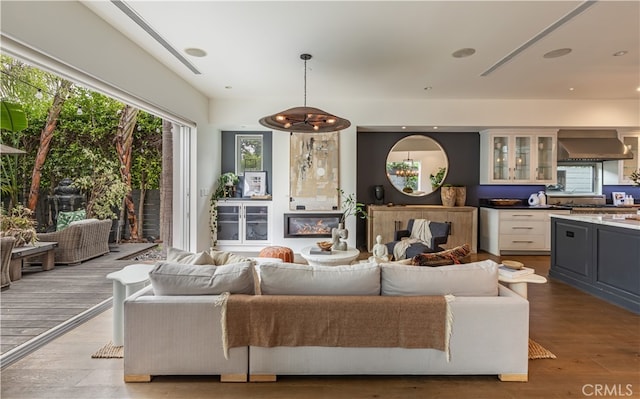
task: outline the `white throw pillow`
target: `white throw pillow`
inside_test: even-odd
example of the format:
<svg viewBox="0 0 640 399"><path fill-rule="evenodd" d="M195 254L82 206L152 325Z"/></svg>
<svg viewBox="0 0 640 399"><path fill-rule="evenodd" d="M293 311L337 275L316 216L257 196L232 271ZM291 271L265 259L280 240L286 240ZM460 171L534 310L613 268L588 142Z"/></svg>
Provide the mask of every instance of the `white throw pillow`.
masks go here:
<svg viewBox="0 0 640 399"><path fill-rule="evenodd" d="M385 264L381 264L381 295L405 296L426 295L443 295L450 294L458 296L498 296L498 264L491 260L482 261L464 264L436 267L434 268Z"/></svg>
<svg viewBox="0 0 640 399"><path fill-rule="evenodd" d="M171 247L167 247L167 262L171 262L175 263L197 265L214 265L215 263L212 257L206 252L194 253L186 251Z"/></svg>
<svg viewBox="0 0 640 399"><path fill-rule="evenodd" d="M260 291L264 295L380 295L380 268L375 264L361 264L337 266L313 266L289 263L264 263L259 266Z"/></svg>
<svg viewBox="0 0 640 399"><path fill-rule="evenodd" d="M248 262L218 266L210 265L192 265L163 262L158 262L149 274L152 287L155 295L216 295L226 292L234 294L254 294L253 262Z"/></svg>

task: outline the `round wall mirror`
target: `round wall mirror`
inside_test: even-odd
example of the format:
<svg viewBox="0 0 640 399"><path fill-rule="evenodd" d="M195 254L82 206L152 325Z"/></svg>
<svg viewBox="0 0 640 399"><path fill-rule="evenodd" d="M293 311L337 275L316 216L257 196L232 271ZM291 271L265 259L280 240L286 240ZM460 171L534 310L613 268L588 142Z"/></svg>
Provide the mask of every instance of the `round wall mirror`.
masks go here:
<svg viewBox="0 0 640 399"><path fill-rule="evenodd" d="M386 161L386 175L393 186L402 193L412 196L424 196L431 193L441 186L448 171L448 158L443 148L432 138L420 135L411 135L400 140L391 148Z"/></svg>

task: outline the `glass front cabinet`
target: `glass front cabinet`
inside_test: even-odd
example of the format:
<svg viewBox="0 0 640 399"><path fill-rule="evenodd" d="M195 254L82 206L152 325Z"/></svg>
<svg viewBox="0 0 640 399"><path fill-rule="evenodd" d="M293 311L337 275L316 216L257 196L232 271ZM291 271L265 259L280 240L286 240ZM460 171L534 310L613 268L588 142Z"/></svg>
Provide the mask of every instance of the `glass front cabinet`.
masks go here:
<svg viewBox="0 0 640 399"><path fill-rule="evenodd" d="M246 201L220 200L217 207L218 212L217 231L218 247L239 246L243 246L248 250L253 246L260 249L271 242L271 221L272 217L271 202L259 201L254 200Z"/></svg>
<svg viewBox="0 0 640 399"><path fill-rule="evenodd" d="M480 132L481 137L480 172L480 184L554 184L557 178L556 173L556 131L532 130L528 131L522 130L493 129Z"/></svg>
<svg viewBox="0 0 640 399"><path fill-rule="evenodd" d="M640 172L640 131L626 135L622 135L621 139L624 144L634 156L633 159L624 160L620 162L620 173L619 182L622 184L633 184L630 175L634 172Z"/></svg>
<svg viewBox="0 0 640 399"><path fill-rule="evenodd" d="M619 161L604 161L604 184L618 185L630 185L634 184L630 176L634 171L639 172L640 170L640 131L633 130L635 131L619 131L619 138L622 142L633 155L633 158Z"/></svg>

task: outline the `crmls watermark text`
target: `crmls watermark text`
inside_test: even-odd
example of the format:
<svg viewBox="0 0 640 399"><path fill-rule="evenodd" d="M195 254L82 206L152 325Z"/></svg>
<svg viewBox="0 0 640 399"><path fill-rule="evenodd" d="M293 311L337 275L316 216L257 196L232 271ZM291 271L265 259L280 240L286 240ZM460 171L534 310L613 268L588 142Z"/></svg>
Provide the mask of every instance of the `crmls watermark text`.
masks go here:
<svg viewBox="0 0 640 399"><path fill-rule="evenodd" d="M632 396L633 394L633 384L586 384L582 386L582 393L584 396L595 397L606 397L621 396L619 397Z"/></svg>

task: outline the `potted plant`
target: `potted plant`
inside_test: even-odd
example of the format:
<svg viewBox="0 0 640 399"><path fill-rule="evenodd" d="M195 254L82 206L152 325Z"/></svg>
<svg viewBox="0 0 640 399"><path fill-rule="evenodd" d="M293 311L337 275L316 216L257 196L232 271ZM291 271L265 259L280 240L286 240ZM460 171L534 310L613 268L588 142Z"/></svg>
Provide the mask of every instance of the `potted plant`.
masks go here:
<svg viewBox="0 0 640 399"><path fill-rule="evenodd" d="M220 175L216 183L216 187L211 196L209 212L210 216L210 230L212 247L217 246L217 237L218 225L217 221L218 215L218 200L221 198L230 197L236 184L239 182L239 178L234 172L227 172Z"/></svg>
<svg viewBox="0 0 640 399"><path fill-rule="evenodd" d="M0 237L13 237L16 239L14 247L19 247L28 244L34 244L37 240L36 229L35 231L36 223L33 217L33 213L30 209L20 205L15 206L7 215L4 209L0 209Z"/></svg>
<svg viewBox="0 0 640 399"><path fill-rule="evenodd" d="M343 225L346 221L347 217L353 215L365 220L368 216L364 203L357 202L353 193L346 195L342 189L338 188L338 190L342 213L339 223Z"/></svg>
<svg viewBox="0 0 640 399"><path fill-rule="evenodd" d="M364 204L356 201L355 196L353 193L347 195L342 189L338 188L337 190L339 194L340 207L343 212L339 220L338 227L331 230L333 244L331 249L344 251L348 249L346 241L341 241L348 238L348 231L345 227L346 220L349 216L353 215L364 219L368 217Z"/></svg>

